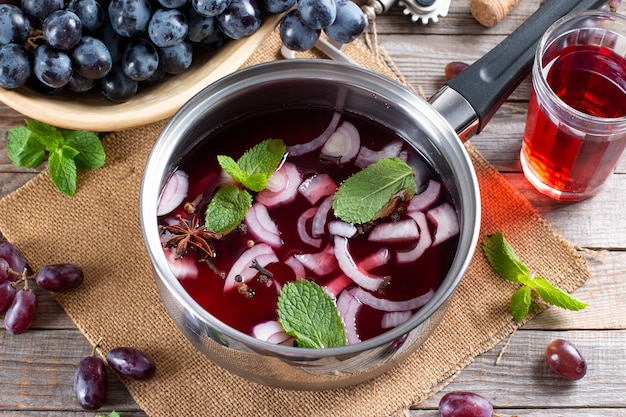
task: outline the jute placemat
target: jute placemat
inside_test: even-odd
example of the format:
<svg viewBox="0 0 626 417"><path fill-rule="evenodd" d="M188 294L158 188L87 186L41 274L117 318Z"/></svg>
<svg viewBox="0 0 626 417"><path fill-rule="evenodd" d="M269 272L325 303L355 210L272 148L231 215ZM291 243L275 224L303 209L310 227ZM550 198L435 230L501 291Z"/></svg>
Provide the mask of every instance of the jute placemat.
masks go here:
<svg viewBox="0 0 626 417"><path fill-rule="evenodd" d="M92 344L104 336L104 349L124 345L137 347L151 354L158 364L157 377L147 382L124 381L132 396L147 414L154 417L225 416L373 416L402 415L407 408L425 399L431 391L517 328L508 311L508 301L516 287L496 275L478 249L442 323L422 347L398 367L371 381L351 388L320 392L296 392L274 389L248 382L221 369L199 353L174 326L161 303L153 281L149 260L143 245L138 216L138 200L141 177L148 154L165 121L136 129L113 133L102 140L108 157L106 165L98 170L80 173L77 195L68 199L53 188L46 171L0 201L0 231L22 250L33 269L54 262L75 262L83 267L86 277L83 286L73 294L56 294L56 299ZM481 239L486 234L502 230L523 261L547 279L570 291L582 284L590 275L585 261L483 158L469 143L468 149L478 175L482 197ZM346 52L360 64L393 76L388 67L362 44L355 42ZM277 59L279 42L273 35L250 60L248 64ZM533 307L531 317L545 307L538 304Z"/></svg>

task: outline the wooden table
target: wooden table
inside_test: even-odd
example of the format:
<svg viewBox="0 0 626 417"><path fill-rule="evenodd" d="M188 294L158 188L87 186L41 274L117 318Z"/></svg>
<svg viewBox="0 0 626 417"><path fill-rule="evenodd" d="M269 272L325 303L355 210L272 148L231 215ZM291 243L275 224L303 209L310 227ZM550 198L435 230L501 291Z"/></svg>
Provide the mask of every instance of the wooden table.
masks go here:
<svg viewBox="0 0 626 417"><path fill-rule="evenodd" d="M539 195L526 182L520 170L519 153L526 114L529 85L527 80L512 95L481 134L471 140L483 154L558 230L565 238L577 246L590 260L592 278L574 293L590 304L585 311L573 313L551 307L491 350L477 358L445 389L412 409L409 416L438 416L436 409L441 395L454 390L474 391L490 398L499 416L561 416L578 417L626 415L626 308L622 308L626 289L626 161L625 157L598 196L578 204L560 204ZM39 293L40 309L32 330L16 338L0 329L0 416L93 417L97 413L81 411L74 398L72 383L75 366L90 350L90 346L73 323L46 292ZM443 68L451 60L473 62L506 36L538 7L539 0L523 0L508 17L493 28L484 28L475 21L469 11L469 0L453 0L449 14L437 24L424 25L412 23L397 6L376 20L377 40L393 59L408 82L430 96L444 83ZM587 359L588 371L586 377L575 383L566 382L549 371L543 361L544 347L555 338L565 338L577 345ZM0 197L7 195L37 174L37 170L24 170L12 166L6 154L6 131L22 122L23 117L0 103ZM104 411L116 410L126 417L145 416L118 380L110 373L109 389Z"/></svg>

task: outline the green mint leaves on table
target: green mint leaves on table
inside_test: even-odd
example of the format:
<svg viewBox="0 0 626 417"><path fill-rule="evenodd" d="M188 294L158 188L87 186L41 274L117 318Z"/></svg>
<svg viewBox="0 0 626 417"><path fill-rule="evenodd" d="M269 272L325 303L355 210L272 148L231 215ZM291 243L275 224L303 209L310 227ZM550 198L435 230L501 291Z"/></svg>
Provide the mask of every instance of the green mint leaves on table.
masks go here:
<svg viewBox="0 0 626 417"><path fill-rule="evenodd" d="M268 139L248 150L236 161L229 156L221 155L216 156L222 169L246 189L234 185L225 185L216 192L208 206L205 215L205 229L217 233L226 234L236 228L243 220L252 203L252 195L245 189L258 192L266 188L269 177L275 172L285 155L286 146L282 140Z"/></svg>
<svg viewBox="0 0 626 417"><path fill-rule="evenodd" d="M120 417L120 415L119 413L115 411L111 411L109 414L105 415L98 415L95 417Z"/></svg>
<svg viewBox="0 0 626 417"><path fill-rule="evenodd" d="M346 339L345 330L337 309L332 299L320 286L313 282L305 279L301 279L287 283L283 286L278 299L278 320L287 334L295 338L299 347L308 348L326 348L342 346L346 345Z"/></svg>
<svg viewBox="0 0 626 417"><path fill-rule="evenodd" d="M395 196L402 192L404 199L410 199L416 192L416 187L413 169L402 159L394 157L389 157L375 162L345 180L338 189L333 200L333 209L336 216L347 222L359 224L366 223L386 215L386 210L393 201Z"/></svg>
<svg viewBox="0 0 626 417"><path fill-rule="evenodd" d="M518 257L511 246L500 231L484 237L482 248L487 260L497 273L508 281L521 284L523 286L513 294L510 301L510 310L516 322L520 321L528 314L532 300L533 292L537 293L545 302L569 310L577 311L585 308L587 304L580 301L550 283L543 278L531 272L528 268Z"/></svg>
<svg viewBox="0 0 626 417"><path fill-rule="evenodd" d="M45 123L33 120L26 120L26 126L21 126L10 129L8 133L7 148L7 153L12 162L18 166L28 168L35 168L43 162L48 152L48 166L50 177L55 186L63 193L71 197L75 194L76 188L77 170L99 168L105 163L105 154L99 138L94 132L66 130L58 129Z"/></svg>

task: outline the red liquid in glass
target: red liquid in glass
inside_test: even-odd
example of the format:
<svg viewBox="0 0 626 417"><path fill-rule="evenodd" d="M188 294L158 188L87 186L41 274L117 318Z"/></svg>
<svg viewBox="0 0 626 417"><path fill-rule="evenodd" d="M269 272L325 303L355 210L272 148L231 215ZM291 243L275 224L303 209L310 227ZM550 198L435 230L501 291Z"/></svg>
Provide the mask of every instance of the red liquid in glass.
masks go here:
<svg viewBox="0 0 626 417"><path fill-rule="evenodd" d="M531 96L522 152L522 160L542 184L540 187L558 191L546 191L559 199L578 199L572 195L579 194L585 197L591 196L604 181L617 164L625 144L626 139L610 140L600 138L585 138L584 134L555 124L548 116L544 107L538 105L536 93L533 89ZM545 61L553 61L546 78L548 83L559 98L569 106L583 113L603 118L618 118L626 115L626 63L623 57L617 55L609 49L592 45L586 46L577 45L558 51L555 57L545 57Z"/></svg>
<svg viewBox="0 0 626 417"><path fill-rule="evenodd" d="M287 145L305 142L316 137L325 129L333 114L328 110L305 108L290 110L285 109L247 117L235 123L228 124L212 134L210 142L195 149L178 167L189 175L189 200L202 193L204 197L197 210L199 219L203 222L207 204L214 190L215 180L221 172L215 156L219 154L228 155L236 159L246 150L268 138L281 138ZM278 295L276 287L251 280L250 287L255 293L254 299L247 299L235 290L223 293L224 282L206 263L198 261L199 277L195 279L180 279L181 284L198 304L221 321L249 335L254 326L264 321L277 320L276 308ZM400 244L384 245L392 250L392 259L388 264L369 271L378 275L391 276L391 284L385 288L385 297L394 300L405 300L438 288L445 277L454 257L459 236L428 249L414 264L398 265L393 257L394 249L409 249ZM320 249L302 243L295 227L298 218L311 204L299 194L294 202L269 210L269 214L279 227L284 245L274 251L282 261L295 253L313 253L321 251L330 238L326 235ZM338 183L360 169L350 163L343 166L320 159L319 150L302 156L288 159L299 168L305 178L313 173L326 172ZM211 244L217 255L213 260L216 269L226 272L247 247L246 242L254 238L249 234L235 231ZM369 120L349 114L343 114L342 119L354 123L361 135L361 144L376 150L393 140L401 139L393 131ZM380 326L383 312L363 305L356 319L358 331L362 341L387 331ZM357 237L350 240L350 249L356 259L362 259L382 246ZM266 267L281 285L297 278L291 268L282 263L274 263ZM405 145L409 155L408 163L412 166L427 166L422 157ZM190 217L180 208L158 220L160 224L168 224L179 215ZM322 286L337 274L331 274L314 280ZM442 180L431 169L427 167L431 179ZM191 249L186 256L200 257Z"/></svg>

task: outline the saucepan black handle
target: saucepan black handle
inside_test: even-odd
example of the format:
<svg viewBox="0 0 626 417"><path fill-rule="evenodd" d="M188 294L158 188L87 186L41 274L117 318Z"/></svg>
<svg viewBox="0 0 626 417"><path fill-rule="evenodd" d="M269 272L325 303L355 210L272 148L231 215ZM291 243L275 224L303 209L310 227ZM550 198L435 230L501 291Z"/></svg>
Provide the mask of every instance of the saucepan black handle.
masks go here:
<svg viewBox="0 0 626 417"><path fill-rule="evenodd" d="M441 90L430 99L431 104L449 121L463 140L482 130L496 111L512 92L527 76L533 61L537 45L541 37L555 21L572 12L596 8L605 4L607 0L548 0L517 29L497 46L446 84Z"/></svg>

